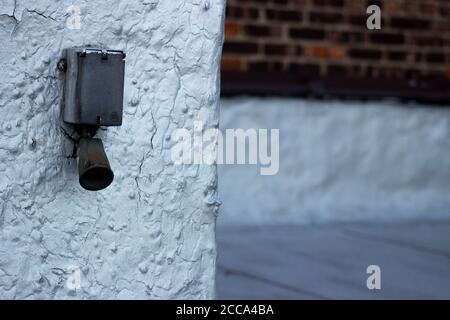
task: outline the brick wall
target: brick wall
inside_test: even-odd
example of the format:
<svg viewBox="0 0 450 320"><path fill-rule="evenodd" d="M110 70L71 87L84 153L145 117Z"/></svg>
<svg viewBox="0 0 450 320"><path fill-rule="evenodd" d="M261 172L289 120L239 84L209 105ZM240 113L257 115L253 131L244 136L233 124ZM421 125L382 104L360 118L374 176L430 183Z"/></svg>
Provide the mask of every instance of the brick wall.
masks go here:
<svg viewBox="0 0 450 320"><path fill-rule="evenodd" d="M222 93L227 94L247 93L268 94L330 94L383 96L388 95L440 101L446 101L450 95L450 0L389 0L385 1L349 0L228 0L222 63ZM367 17L366 10L371 3L381 6L382 25L380 30L369 30L366 26Z"/></svg>

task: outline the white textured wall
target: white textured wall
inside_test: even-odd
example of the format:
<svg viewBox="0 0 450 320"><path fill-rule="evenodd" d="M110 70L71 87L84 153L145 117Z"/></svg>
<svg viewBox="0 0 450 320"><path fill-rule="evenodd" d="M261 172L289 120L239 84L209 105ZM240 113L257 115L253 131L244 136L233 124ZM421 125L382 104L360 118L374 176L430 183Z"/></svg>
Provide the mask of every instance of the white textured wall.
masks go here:
<svg viewBox="0 0 450 320"><path fill-rule="evenodd" d="M212 166L173 166L170 160L170 132L177 127L191 128L193 120L200 120L210 126L218 125L218 79L224 9L224 0L175 0L106 1L100 0L60 1L50 0L28 1L0 0L0 298L58 299L63 298L214 298L215 251L214 232L217 208L209 204L216 191L216 168ZM76 161L65 158L72 152L71 143L61 134L59 118L62 81L55 67L63 48L82 44L103 45L113 49L122 49L127 52L123 125L100 133L116 177L113 184L101 192L88 192L79 187ZM81 8L81 30L71 30L65 27L66 9L73 3ZM69 290L65 285L70 265L81 268L81 290Z"/></svg>
<svg viewBox="0 0 450 320"><path fill-rule="evenodd" d="M253 166L229 166L223 165L219 167L219 193L223 203L218 223L230 224L317 223L334 221L435 219L450 218L450 109L424 106L407 105L392 101L362 103L358 102L320 101L297 99L262 99L241 98L237 99L224 99L221 104L221 128L280 128L280 168L277 176L260 176L257 168Z"/></svg>

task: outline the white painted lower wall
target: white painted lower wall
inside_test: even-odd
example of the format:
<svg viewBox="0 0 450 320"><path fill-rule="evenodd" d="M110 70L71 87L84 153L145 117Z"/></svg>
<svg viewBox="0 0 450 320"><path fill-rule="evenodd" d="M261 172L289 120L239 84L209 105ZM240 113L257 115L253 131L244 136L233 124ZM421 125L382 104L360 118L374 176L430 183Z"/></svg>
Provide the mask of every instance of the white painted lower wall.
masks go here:
<svg viewBox="0 0 450 320"><path fill-rule="evenodd" d="M218 224L300 224L345 221L383 221L450 218L450 109L400 103L395 101L371 102L318 101L301 99L255 98L236 98L221 100L221 128L280 128L280 172L274 176L260 176L257 166L223 165L219 167L219 194L223 202Z"/></svg>
<svg viewBox="0 0 450 320"><path fill-rule="evenodd" d="M223 32L224 0L159 1L155 0L130 1L126 0L54 1L2 0L0 7L0 288L0 299L114 299L118 298L159 299L183 298L190 299L206 299L215 297L215 226L217 207L207 200L216 193L216 168L212 166L173 166L170 156L170 135L173 129L181 127L192 129L193 119L200 120L206 125L213 126L218 122L219 70ZM101 131L101 136L115 176L112 186L99 192L89 192L79 187L76 160L65 158L72 153L72 143L61 134L59 117L62 94L62 77L55 69L63 48L89 44L127 52L123 126ZM79 5L81 29L67 28L68 8L72 5ZM68 26L76 26L73 20Z"/></svg>

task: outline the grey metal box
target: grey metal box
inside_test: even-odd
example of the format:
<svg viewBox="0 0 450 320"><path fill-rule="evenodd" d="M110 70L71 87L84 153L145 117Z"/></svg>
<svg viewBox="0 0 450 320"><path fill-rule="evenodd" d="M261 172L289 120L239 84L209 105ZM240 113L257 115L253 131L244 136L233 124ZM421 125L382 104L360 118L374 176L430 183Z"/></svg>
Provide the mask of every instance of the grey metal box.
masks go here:
<svg viewBox="0 0 450 320"><path fill-rule="evenodd" d="M118 126L122 125L123 97L124 83L125 55L122 51L110 50L105 50L93 48L70 48L64 50L66 62L66 70L64 92L63 121L67 123L79 125Z"/></svg>

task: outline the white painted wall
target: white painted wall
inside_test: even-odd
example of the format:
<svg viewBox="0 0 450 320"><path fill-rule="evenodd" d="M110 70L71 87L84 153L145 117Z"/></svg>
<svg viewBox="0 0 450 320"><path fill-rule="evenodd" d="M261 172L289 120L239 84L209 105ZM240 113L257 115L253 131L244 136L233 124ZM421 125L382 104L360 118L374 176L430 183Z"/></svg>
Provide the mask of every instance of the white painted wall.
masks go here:
<svg viewBox="0 0 450 320"><path fill-rule="evenodd" d="M0 295L0 299L121 298L213 298L216 249L214 235L217 207L209 205L216 192L216 168L212 166L173 166L170 160L170 133L177 127L192 128L193 119L200 120L210 126L217 125L219 88L218 81L224 7L224 0L201 0L171 1L145 0L135 1L121 0L40 1L0 0ZM87 192L79 186L76 162L65 157L72 152L71 143L61 134L59 118L62 81L55 67L63 48L86 44L103 45L113 49L122 49L127 53L123 126L100 133L115 176L113 184L101 192ZM66 29L67 8L74 3L81 9L81 30ZM75 291L65 285L72 265L81 269L81 288Z"/></svg>
<svg viewBox="0 0 450 320"><path fill-rule="evenodd" d="M238 98L221 100L221 128L280 128L280 172L274 176L260 176L257 166L219 166L219 193L223 203L219 217L219 224L300 224L345 221L359 221L430 219L450 218L450 109L427 106L407 105L394 101L368 102L317 101L300 99L276 99Z"/></svg>

